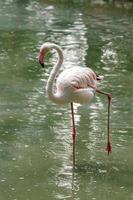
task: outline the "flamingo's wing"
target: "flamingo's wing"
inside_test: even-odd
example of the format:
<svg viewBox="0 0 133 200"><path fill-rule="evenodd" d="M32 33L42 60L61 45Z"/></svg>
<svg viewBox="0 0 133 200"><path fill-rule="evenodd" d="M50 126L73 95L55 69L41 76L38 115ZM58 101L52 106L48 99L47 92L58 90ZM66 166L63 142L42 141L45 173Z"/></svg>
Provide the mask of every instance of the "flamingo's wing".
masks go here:
<svg viewBox="0 0 133 200"><path fill-rule="evenodd" d="M96 87L97 77L95 73L89 68L73 67L71 68L70 68L62 72L59 76L57 80L57 88L61 89L59 90L69 89L69 90L74 88L78 89L82 88L86 88L90 85L94 87Z"/></svg>
<svg viewBox="0 0 133 200"><path fill-rule="evenodd" d="M79 72L78 69L75 73L75 75L72 82L74 87L78 89L79 88L86 88L90 86L88 85L94 86L92 87L96 87L96 74L89 68L79 68Z"/></svg>

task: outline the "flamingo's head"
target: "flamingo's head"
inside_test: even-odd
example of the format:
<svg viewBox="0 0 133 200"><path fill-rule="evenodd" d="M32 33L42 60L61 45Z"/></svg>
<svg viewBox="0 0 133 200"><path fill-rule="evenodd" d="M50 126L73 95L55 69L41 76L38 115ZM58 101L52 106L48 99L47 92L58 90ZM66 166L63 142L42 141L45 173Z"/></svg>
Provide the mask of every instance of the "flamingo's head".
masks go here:
<svg viewBox="0 0 133 200"><path fill-rule="evenodd" d="M38 58L39 62L42 67L44 67L44 60L45 56L48 52L48 51L52 49L52 47L51 43L45 43L41 46Z"/></svg>

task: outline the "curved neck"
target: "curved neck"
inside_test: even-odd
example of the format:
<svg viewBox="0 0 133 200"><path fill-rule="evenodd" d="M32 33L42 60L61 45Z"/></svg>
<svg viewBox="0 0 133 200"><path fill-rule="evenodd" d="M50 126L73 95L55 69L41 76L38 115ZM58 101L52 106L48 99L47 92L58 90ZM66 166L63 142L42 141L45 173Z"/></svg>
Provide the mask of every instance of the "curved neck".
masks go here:
<svg viewBox="0 0 133 200"><path fill-rule="evenodd" d="M57 95L57 94L53 92L53 87L54 81L58 71L59 71L60 68L63 62L63 54L61 48L57 45L53 44L52 48L56 50L58 54L58 60L56 64L54 66L51 72L47 82L46 88L47 94L50 100L51 99L53 102L58 103L59 103L60 99Z"/></svg>

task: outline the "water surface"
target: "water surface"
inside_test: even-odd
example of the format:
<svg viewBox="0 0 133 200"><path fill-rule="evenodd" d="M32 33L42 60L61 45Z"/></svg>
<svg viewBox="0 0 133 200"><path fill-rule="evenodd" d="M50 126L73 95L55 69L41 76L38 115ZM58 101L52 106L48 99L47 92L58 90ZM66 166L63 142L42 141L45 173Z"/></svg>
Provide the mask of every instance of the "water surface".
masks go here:
<svg viewBox="0 0 133 200"><path fill-rule="evenodd" d="M118 1L114 1L114 3L106 3L106 1L72 1L68 2L62 1L39 1L26 0L22 1L16 0L0 0L0 87L1 91L0 100L0 196L1 200L41 200L48 199L53 200L57 199L92 200L110 200L114 199L121 200L126 200L133 199L133 193L132 189L133 181L133 161L132 157L133 153L133 125L132 121L133 117L133 108L132 104L133 98L132 88L133 82L133 70L132 66L133 50L132 40L133 38L133 29L132 2L122 3ZM56 61L56 54L50 54L46 60L45 69L41 69L38 63L37 58L40 45L46 41L50 41L55 42L62 47L64 54L64 59L63 68L78 66L83 67L91 66L98 74L104 74L104 80L98 87L113 94L111 128L111 140L113 147L113 152L109 157L105 151L106 143L107 100L100 95L96 95L91 104L82 106L77 104L75 106L77 132L76 155L76 166L74 171L72 164L72 146L70 112L70 106L60 106L53 103L46 97L45 86L52 66Z"/></svg>

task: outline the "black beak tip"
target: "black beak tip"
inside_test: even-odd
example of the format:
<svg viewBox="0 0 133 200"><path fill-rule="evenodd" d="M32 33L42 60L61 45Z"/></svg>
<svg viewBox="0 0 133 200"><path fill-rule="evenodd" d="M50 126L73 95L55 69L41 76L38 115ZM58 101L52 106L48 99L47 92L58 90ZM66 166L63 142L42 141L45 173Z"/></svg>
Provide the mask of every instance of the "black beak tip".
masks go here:
<svg viewBox="0 0 133 200"><path fill-rule="evenodd" d="M41 63L41 65L44 69L44 63Z"/></svg>
<svg viewBox="0 0 133 200"><path fill-rule="evenodd" d="M41 63L40 59L39 61L40 65L44 68L44 63Z"/></svg>

